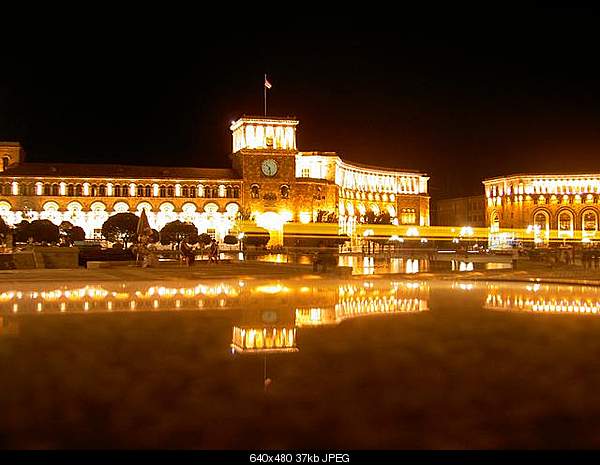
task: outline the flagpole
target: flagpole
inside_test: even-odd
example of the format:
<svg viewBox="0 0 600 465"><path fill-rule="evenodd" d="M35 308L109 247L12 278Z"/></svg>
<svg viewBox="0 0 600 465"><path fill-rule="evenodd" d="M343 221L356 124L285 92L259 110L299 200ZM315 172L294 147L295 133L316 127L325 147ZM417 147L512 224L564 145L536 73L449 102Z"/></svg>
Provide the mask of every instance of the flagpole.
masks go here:
<svg viewBox="0 0 600 465"><path fill-rule="evenodd" d="M265 73L264 78L263 84L264 98L264 115L266 118L267 114L267 89L266 84L267 76Z"/></svg>

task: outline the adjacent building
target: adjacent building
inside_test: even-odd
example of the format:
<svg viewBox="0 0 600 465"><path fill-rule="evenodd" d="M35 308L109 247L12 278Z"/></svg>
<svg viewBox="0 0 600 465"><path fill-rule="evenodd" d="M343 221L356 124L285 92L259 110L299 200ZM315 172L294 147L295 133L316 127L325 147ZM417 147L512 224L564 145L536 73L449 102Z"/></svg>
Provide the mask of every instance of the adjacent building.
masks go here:
<svg viewBox="0 0 600 465"><path fill-rule="evenodd" d="M460 226L485 227L486 223L486 204L484 195L477 195L464 197L445 199L436 202L435 215L435 224L439 226Z"/></svg>
<svg viewBox="0 0 600 465"><path fill-rule="evenodd" d="M523 237L528 237L538 243L547 243L552 240L577 240L590 241L598 238L598 225L600 210L600 174L582 174L536 175L528 174L505 176L484 180L486 203L486 224L490 229L490 241L500 243L510 239L516 232Z"/></svg>
<svg viewBox="0 0 600 465"><path fill-rule="evenodd" d="M220 240L235 229L238 220L250 221L271 231L272 244L281 243L284 224L292 222L307 224L315 222L338 223L340 232L352 235L357 224L374 222L402 225L429 226L428 178L424 173L356 164L344 161L335 152L311 152L298 150L296 140L298 120L290 117L281 118L244 116L231 124L233 147L230 157L231 167L224 169L61 163L27 163L19 143L0 143L1 168L0 177L0 215L9 224L16 224L24 220L47 219L56 224L67 221L84 229L88 238L100 238L102 225L110 215L123 212L139 213L146 211L151 227L160 230L166 223L176 220L193 223L201 233L206 232Z"/></svg>

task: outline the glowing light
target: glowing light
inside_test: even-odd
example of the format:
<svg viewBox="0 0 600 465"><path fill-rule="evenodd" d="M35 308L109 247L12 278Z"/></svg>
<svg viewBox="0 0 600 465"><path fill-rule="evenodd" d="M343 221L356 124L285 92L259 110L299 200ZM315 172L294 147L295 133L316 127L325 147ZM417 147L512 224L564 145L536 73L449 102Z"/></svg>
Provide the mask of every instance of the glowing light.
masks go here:
<svg viewBox="0 0 600 465"><path fill-rule="evenodd" d="M306 224L310 222L311 220L311 213L309 212L300 212L299 217L299 219L302 224Z"/></svg>
<svg viewBox="0 0 600 465"><path fill-rule="evenodd" d="M415 227L411 227L409 228L408 228L405 234L406 236L411 237L418 237L419 235L419 230Z"/></svg>

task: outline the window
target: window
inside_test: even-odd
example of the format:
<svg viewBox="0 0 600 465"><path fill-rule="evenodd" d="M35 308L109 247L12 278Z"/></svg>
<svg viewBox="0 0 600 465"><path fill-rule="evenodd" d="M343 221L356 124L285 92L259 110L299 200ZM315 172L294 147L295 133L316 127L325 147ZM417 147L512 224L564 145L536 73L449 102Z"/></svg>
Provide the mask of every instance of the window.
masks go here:
<svg viewBox="0 0 600 465"><path fill-rule="evenodd" d="M162 197L166 197L166 186L162 185L159 188L159 196Z"/></svg>
<svg viewBox="0 0 600 465"><path fill-rule="evenodd" d="M233 189L233 198L239 198L240 191L238 186L234 186Z"/></svg>
<svg viewBox="0 0 600 465"><path fill-rule="evenodd" d="M285 185L282 185L280 188L281 197L284 199L288 199L289 197L289 190L290 190L289 186Z"/></svg>
<svg viewBox="0 0 600 465"><path fill-rule="evenodd" d="M43 189L43 195L47 196L50 195L51 195L51 188L49 184L44 184Z"/></svg>
<svg viewBox="0 0 600 465"><path fill-rule="evenodd" d="M229 198L233 198L233 188L230 186L226 186L226 197Z"/></svg>
<svg viewBox="0 0 600 465"><path fill-rule="evenodd" d="M216 198L219 197L219 188L216 186L212 186L211 189L211 196L212 198Z"/></svg>
<svg viewBox="0 0 600 465"><path fill-rule="evenodd" d="M195 198L197 193L197 187L193 186L190 186L189 189L189 197L191 198Z"/></svg>
<svg viewBox="0 0 600 465"><path fill-rule="evenodd" d="M117 184L117 185L114 186L114 196L119 197L121 196L121 186ZM79 185L78 187L80 187Z"/></svg>
<svg viewBox="0 0 600 465"><path fill-rule="evenodd" d="M416 222L416 210L413 208L406 208L401 210L400 220L402 224L415 224Z"/></svg>
<svg viewBox="0 0 600 465"><path fill-rule="evenodd" d="M167 197L173 197L174 195L174 187L172 186L168 186L167 189Z"/></svg>
<svg viewBox="0 0 600 465"><path fill-rule="evenodd" d="M310 177L310 169L308 168L302 168L301 173L301 177Z"/></svg>
<svg viewBox="0 0 600 465"><path fill-rule="evenodd" d="M75 194L75 188L73 184L69 184L67 187L67 195L70 196L74 196Z"/></svg>
<svg viewBox="0 0 600 465"><path fill-rule="evenodd" d="M258 184L253 184L251 187L251 198L256 199L260 198L260 189Z"/></svg>
<svg viewBox="0 0 600 465"><path fill-rule="evenodd" d="M59 195L59 185L57 184L52 184L51 189L52 195L55 196Z"/></svg>
<svg viewBox="0 0 600 465"><path fill-rule="evenodd" d="M593 234L597 232L598 226L598 217L595 211L591 210L586 210L582 216L582 228L584 233Z"/></svg>
<svg viewBox="0 0 600 465"><path fill-rule="evenodd" d="M152 195L152 186L150 185L146 185L144 188L144 193L146 197L151 197Z"/></svg>
<svg viewBox="0 0 600 465"><path fill-rule="evenodd" d="M106 185L103 185L103 184L99 186L99 196L103 197L106 196Z"/></svg>
<svg viewBox="0 0 600 465"><path fill-rule="evenodd" d="M145 189L143 185L138 185L137 188L137 196L139 197L143 197L145 193Z"/></svg>
<svg viewBox="0 0 600 465"><path fill-rule="evenodd" d="M95 185L91 185L90 190L90 195L94 197L96 197L98 194L98 186L94 184Z"/></svg>
<svg viewBox="0 0 600 465"><path fill-rule="evenodd" d="M182 189L182 196L185 197L189 197L189 187L187 186L183 186Z"/></svg>
<svg viewBox="0 0 600 465"><path fill-rule="evenodd" d="M573 216L571 212L567 211L562 211L558 217L558 227L559 233L573 234Z"/></svg>
<svg viewBox="0 0 600 465"><path fill-rule="evenodd" d="M122 186L121 187L121 196L125 197L129 196L129 187L128 185L124 185Z"/></svg>

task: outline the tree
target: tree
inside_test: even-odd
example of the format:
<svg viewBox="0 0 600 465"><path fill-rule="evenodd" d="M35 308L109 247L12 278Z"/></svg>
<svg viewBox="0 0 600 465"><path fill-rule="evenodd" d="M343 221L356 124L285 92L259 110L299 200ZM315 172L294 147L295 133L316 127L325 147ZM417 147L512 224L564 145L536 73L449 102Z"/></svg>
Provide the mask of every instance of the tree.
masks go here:
<svg viewBox="0 0 600 465"><path fill-rule="evenodd" d="M33 220L31 223L24 221L17 225L16 234L16 242L28 242L30 238L35 242L45 242L49 243L58 242L60 235L59 228L50 221L48 220Z"/></svg>
<svg viewBox="0 0 600 465"><path fill-rule="evenodd" d="M212 242L212 238L209 234L205 233L203 233L198 236L198 239L197 244L198 242L201 246L205 246L211 243Z"/></svg>
<svg viewBox="0 0 600 465"><path fill-rule="evenodd" d="M67 231L67 236L71 242L80 241L84 241L85 239L85 233L84 229L78 226L73 226L72 228Z"/></svg>
<svg viewBox="0 0 600 465"><path fill-rule="evenodd" d="M182 240L198 234L197 227L190 223L184 223L178 220L165 224L165 226L160 230L160 243L165 245L176 243L178 247Z"/></svg>
<svg viewBox="0 0 600 465"><path fill-rule="evenodd" d="M377 223L384 224L391 224L391 217L389 213L385 211L381 213L380 213L378 217L377 218Z"/></svg>
<svg viewBox="0 0 600 465"><path fill-rule="evenodd" d="M238 240L236 236L232 235L226 235L223 240L225 244L232 245L236 245L238 242Z"/></svg>
<svg viewBox="0 0 600 465"><path fill-rule="evenodd" d="M372 210L368 210L365 214L365 223L372 224L374 224L376 221L376 216L374 212Z"/></svg>
<svg viewBox="0 0 600 465"><path fill-rule="evenodd" d="M160 238L159 230L158 232L156 229L152 229L151 232L152 230L149 240L149 242L153 244L159 242Z"/></svg>
<svg viewBox="0 0 600 465"><path fill-rule="evenodd" d="M4 219L0 216L0 236L4 237L10 232L12 228L11 228L5 223Z"/></svg>
<svg viewBox="0 0 600 465"><path fill-rule="evenodd" d="M136 239L137 226L139 218L134 213L118 213L108 218L109 219L102 225L102 234L108 241L113 242L123 241L124 247L127 248L127 244L132 242Z"/></svg>

